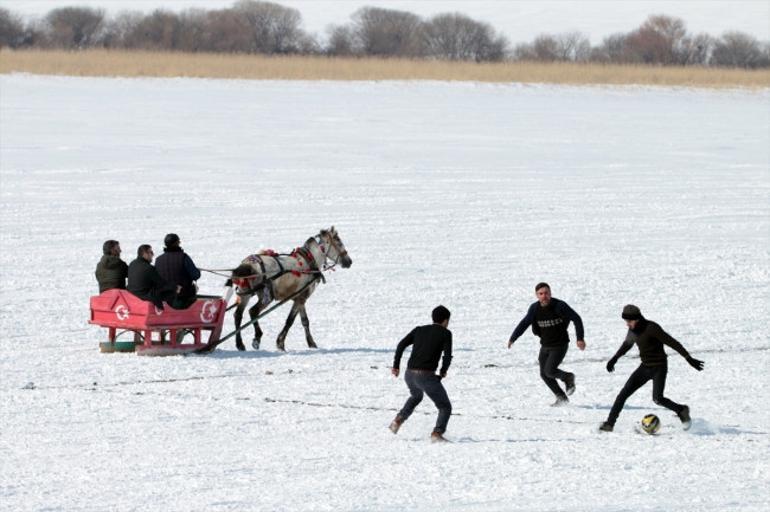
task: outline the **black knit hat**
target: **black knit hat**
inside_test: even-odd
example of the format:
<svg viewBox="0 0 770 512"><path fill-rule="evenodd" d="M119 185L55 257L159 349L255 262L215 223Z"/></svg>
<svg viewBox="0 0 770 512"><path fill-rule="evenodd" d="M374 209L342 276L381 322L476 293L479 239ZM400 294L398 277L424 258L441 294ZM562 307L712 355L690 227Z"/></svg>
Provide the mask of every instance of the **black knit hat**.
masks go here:
<svg viewBox="0 0 770 512"><path fill-rule="evenodd" d="M640 310L637 306L630 304L623 307L622 314L622 318L625 320L638 320L642 319L642 315Z"/></svg>
<svg viewBox="0 0 770 512"><path fill-rule="evenodd" d="M169 248L174 247L178 245L180 241L180 239L178 235L174 233L170 233L166 235L164 239L164 243L165 247Z"/></svg>

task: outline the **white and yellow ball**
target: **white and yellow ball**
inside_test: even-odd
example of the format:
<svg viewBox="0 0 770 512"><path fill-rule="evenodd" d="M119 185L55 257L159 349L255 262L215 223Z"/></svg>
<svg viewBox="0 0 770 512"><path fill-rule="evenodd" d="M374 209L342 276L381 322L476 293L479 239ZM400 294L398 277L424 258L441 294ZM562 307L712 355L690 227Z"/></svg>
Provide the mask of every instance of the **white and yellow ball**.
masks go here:
<svg viewBox="0 0 770 512"><path fill-rule="evenodd" d="M655 434L660 428L661 424L659 419L656 415L652 414L647 414L641 421L641 426L642 430L648 434Z"/></svg>

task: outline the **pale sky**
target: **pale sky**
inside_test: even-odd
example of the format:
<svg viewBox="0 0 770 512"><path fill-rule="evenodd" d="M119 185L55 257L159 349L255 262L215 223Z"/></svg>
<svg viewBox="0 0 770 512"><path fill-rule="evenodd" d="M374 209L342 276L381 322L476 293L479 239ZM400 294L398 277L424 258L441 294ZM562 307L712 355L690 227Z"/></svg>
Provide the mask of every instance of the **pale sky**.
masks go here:
<svg viewBox="0 0 770 512"><path fill-rule="evenodd" d="M651 0L641 1L619 0L517 0L274 0L278 4L299 9L305 30L323 36L329 24L347 24L352 13L364 6L374 6L408 11L425 18L444 12L460 12L478 20L488 22L513 43L529 41L541 33L558 33L577 30L589 36L593 44L598 44L607 35L618 32L628 32L636 28L651 14L666 14L684 19L690 33L706 32L716 37L729 30L737 30L748 33L764 41L770 41L770 0ZM24 16L40 17L55 7L76 5L103 8L111 15L125 9L149 12L159 7L178 12L188 8L214 9L232 6L234 0L0 0L0 6Z"/></svg>

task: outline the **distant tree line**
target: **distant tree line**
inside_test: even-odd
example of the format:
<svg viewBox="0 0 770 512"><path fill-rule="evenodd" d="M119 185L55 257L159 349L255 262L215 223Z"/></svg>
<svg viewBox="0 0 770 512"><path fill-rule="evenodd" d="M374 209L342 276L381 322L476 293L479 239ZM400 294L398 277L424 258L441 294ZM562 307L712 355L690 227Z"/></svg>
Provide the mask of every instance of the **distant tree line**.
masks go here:
<svg viewBox="0 0 770 512"><path fill-rule="evenodd" d="M513 46L488 23L481 22L459 13L444 13L425 19L406 11L369 7L364 7L355 12L348 23L330 27L324 42L301 28L302 19L299 11L273 3L253 0L239 0L228 8L213 10L191 9L178 13L159 9L150 13L124 12L108 18L104 10L85 7L64 7L53 9L41 19L27 22L5 8L0 8L0 47L80 50L94 48L197 52L219 52L276 55L319 55L357 57L388 57L491 62L507 60L549 62L586 62L680 66L696 65L753 68L770 67L770 43L760 41L750 35L732 30L717 38L704 33L695 35L688 33L683 20L665 15L651 15L640 27L628 33L618 33L607 37L597 46L592 46L587 36L579 32L540 35L531 42Z"/></svg>

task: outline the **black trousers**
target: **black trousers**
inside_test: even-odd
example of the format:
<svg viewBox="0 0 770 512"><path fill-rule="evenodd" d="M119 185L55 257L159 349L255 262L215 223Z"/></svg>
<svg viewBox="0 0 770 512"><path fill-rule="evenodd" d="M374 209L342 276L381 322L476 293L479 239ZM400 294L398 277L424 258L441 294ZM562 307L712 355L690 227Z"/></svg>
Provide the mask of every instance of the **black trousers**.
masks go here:
<svg viewBox="0 0 770 512"><path fill-rule="evenodd" d="M567 397L565 393L558 384L556 379L564 381L569 373L559 369L558 367L562 362L568 350L568 344L554 347L547 347L541 346L538 360L540 368L540 376L549 388L557 397L566 399Z"/></svg>
<svg viewBox="0 0 770 512"><path fill-rule="evenodd" d="M623 388L618 395L611 409L607 422L613 425L617 419L627 399L651 379L653 382L653 387L652 394L653 400L656 404L661 405L677 413L682 412L683 406L663 396L667 374L667 361L661 365L651 366L640 365L631 375Z"/></svg>

